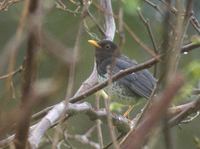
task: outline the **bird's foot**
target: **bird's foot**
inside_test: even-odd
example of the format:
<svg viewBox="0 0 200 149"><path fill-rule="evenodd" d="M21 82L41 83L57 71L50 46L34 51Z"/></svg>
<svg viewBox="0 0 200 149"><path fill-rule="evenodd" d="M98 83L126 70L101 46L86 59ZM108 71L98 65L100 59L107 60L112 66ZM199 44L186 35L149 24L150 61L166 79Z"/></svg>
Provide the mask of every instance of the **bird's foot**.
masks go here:
<svg viewBox="0 0 200 149"><path fill-rule="evenodd" d="M129 113L133 110L134 106L132 105L133 106L129 106L127 111L123 114L124 117L129 118Z"/></svg>

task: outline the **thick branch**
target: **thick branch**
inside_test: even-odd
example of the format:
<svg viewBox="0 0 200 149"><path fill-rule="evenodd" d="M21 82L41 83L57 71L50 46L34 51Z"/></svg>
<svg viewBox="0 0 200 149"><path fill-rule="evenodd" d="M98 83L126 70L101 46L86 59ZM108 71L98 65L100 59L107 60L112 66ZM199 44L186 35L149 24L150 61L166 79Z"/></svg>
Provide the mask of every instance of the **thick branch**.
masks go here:
<svg viewBox="0 0 200 149"><path fill-rule="evenodd" d="M33 148L37 148L41 139L41 138L46 131L49 127L56 123L56 119L51 119L54 118L56 114L59 115L65 110L65 113L71 116L82 113L85 113L90 119L94 121L97 119L99 119L103 121L104 123L107 119L107 112L104 110L94 110L90 104L85 102L83 103L78 104L73 104L69 103L67 106L63 103L65 102L62 102L58 104L48 113L48 115L43 118L37 125L31 133L29 139L30 142ZM112 115L113 122L117 129L121 132L125 133L129 131L130 129L130 125L129 120L121 116L116 115Z"/></svg>
<svg viewBox="0 0 200 149"><path fill-rule="evenodd" d="M22 88L22 95L20 109L19 118L17 123L15 139L15 148L18 149L23 149L27 148L27 141L29 130L30 121L32 108L34 104L36 99L34 97L32 87L33 83L35 79L36 69L36 58L35 60L38 45L39 35L39 25L41 20L37 19L40 17L35 13L37 13L40 7L39 6L39 1L37 0L33 0L31 1L27 0L28 5L23 6L29 8L23 8L28 10L28 15L29 19L28 23L30 24L27 44L27 48L25 64L24 76L24 80ZM37 21L37 25L36 26L35 20Z"/></svg>
<svg viewBox="0 0 200 149"><path fill-rule="evenodd" d="M115 25L115 21L113 15L111 0L101 0L100 3L101 6L104 11L105 25L105 38L112 41L114 39L116 27Z"/></svg>

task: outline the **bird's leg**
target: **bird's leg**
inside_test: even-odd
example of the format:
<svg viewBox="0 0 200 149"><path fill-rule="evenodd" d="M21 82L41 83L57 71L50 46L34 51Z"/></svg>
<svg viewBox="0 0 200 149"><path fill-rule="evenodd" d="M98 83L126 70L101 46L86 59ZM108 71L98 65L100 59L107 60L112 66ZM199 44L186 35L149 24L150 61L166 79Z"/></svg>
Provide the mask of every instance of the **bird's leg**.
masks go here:
<svg viewBox="0 0 200 149"><path fill-rule="evenodd" d="M108 100L109 98L108 94L103 90L100 90L99 93L104 99Z"/></svg>
<svg viewBox="0 0 200 149"><path fill-rule="evenodd" d="M135 105L130 105L129 104L128 109L123 115L123 116L128 118L129 117L129 113L133 110L134 106Z"/></svg>

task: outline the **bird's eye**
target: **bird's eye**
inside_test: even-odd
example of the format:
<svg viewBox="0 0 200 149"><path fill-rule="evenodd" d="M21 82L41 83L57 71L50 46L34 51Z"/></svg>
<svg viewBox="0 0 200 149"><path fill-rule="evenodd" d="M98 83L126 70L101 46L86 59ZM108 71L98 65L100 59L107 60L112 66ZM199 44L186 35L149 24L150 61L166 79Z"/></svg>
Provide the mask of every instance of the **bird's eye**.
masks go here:
<svg viewBox="0 0 200 149"><path fill-rule="evenodd" d="M106 44L105 47L106 49L110 49L111 48L110 44Z"/></svg>

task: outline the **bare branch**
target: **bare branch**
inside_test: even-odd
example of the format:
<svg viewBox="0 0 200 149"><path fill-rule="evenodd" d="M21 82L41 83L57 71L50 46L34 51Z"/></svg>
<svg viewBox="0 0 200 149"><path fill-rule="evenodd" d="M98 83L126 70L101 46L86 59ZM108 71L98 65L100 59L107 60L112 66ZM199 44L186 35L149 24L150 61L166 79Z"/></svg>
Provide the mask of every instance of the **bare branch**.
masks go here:
<svg viewBox="0 0 200 149"><path fill-rule="evenodd" d="M28 4L24 6L24 10L27 10L26 16L30 18L28 22L30 26L29 31L27 45L27 51L25 63L24 80L22 91L21 105L20 110L19 118L17 124L15 139L14 141L16 149L23 149L27 148L27 141L29 130L30 120L32 108L34 105L36 101L36 99L33 93L32 86L35 79L36 69L36 59L35 59L39 41L38 41L40 38L39 33L41 21L39 18L40 18L37 14L38 10L41 8L38 0L35 0L31 1L27 0L26 3ZM26 22L20 22L23 24Z"/></svg>
<svg viewBox="0 0 200 149"><path fill-rule="evenodd" d="M194 15L194 14L191 16L191 20L190 21L195 30L200 34L200 24L198 20Z"/></svg>
<svg viewBox="0 0 200 149"><path fill-rule="evenodd" d="M103 136L102 132L101 121L100 120L96 120L97 129L98 137L99 144L101 149L102 149L104 145L103 142ZM100 95L98 93L94 94L96 95L96 108L98 111L100 107L99 103L100 104L99 102L100 98L99 99Z"/></svg>
<svg viewBox="0 0 200 149"><path fill-rule="evenodd" d="M64 135L66 140L67 139L69 138L70 139L75 139L75 140L80 142L84 144L90 145L91 147L96 149L100 149L100 148L99 144L91 140L90 141L87 135L86 137L86 134L81 135L77 135L76 133L76 135L72 135L65 132Z"/></svg>
<svg viewBox="0 0 200 149"><path fill-rule="evenodd" d="M152 56L156 56L156 54L153 49L149 48L146 44L142 42L138 36L134 33L128 25L124 22L124 24L123 22L124 27L135 41L145 50Z"/></svg>
<svg viewBox="0 0 200 149"><path fill-rule="evenodd" d="M66 107L66 114L70 114L71 116L84 113L93 121L97 120L101 120L102 122L107 123L107 117L106 119L107 112L103 109L99 109L99 110L92 108L92 107L89 103L85 102L82 103L70 104ZM200 110L200 103L198 98L197 100L187 103L173 107L169 108L167 114L170 119L169 123L171 123L174 118L181 113L185 113L186 111L190 111L179 120L181 121L191 114L192 114ZM131 121L130 121L124 117L119 115L111 114L112 118L115 125L119 132L124 133L122 134L126 133L131 130L129 129L135 128L136 124L135 122L137 118L137 116ZM40 140L42 136L41 134L45 133L46 130L42 130L46 127L45 125L50 125L51 122L46 119L39 123L30 127L30 135L31 135L29 139L38 139L30 142L34 142L37 144L36 142ZM13 134L12 136L0 141L0 146L6 146L13 140L14 136ZM53 108L55 109L56 107L57 111L58 113L60 108L61 111L60 112L61 112L64 105L63 103L59 103ZM174 124L169 126L173 127L179 123L173 123ZM52 116L55 115L55 112L51 112ZM53 124L56 124L56 120L55 120ZM43 123L44 126L39 125ZM36 132L34 134L33 130L34 131ZM59 115L59 113L56 114Z"/></svg>
<svg viewBox="0 0 200 149"><path fill-rule="evenodd" d="M157 55L158 51L158 47L156 43L155 38L152 31L149 19L145 19L140 9L138 9L138 12L139 16L143 22L146 27L151 40L154 48L154 51Z"/></svg>
<svg viewBox="0 0 200 149"><path fill-rule="evenodd" d="M16 3L22 1L20 0L4 0L0 2L0 11L7 11L9 6L10 6Z"/></svg>
<svg viewBox="0 0 200 149"><path fill-rule="evenodd" d="M187 116L192 114L193 113L194 113L200 109L200 98L197 99L197 100L190 103L183 105L185 106L184 109L185 110L183 110L178 114L172 118L170 119L169 124L171 126L177 125L178 124L183 120L186 118L187 118Z"/></svg>
<svg viewBox="0 0 200 149"><path fill-rule="evenodd" d="M200 43L191 43L184 45L181 50L181 53L190 52L192 50L197 49L195 48L200 48Z"/></svg>
<svg viewBox="0 0 200 149"><path fill-rule="evenodd" d="M101 0L100 3L101 6L104 11L105 23L105 38L112 41L114 39L116 27L115 25L115 21L113 15L111 0Z"/></svg>
<svg viewBox="0 0 200 149"><path fill-rule="evenodd" d="M21 72L21 70L22 72L24 68L22 67L24 66L20 66L19 68L12 72L8 74L1 76L0 75L0 80L8 78L8 77L16 75L16 74Z"/></svg>

